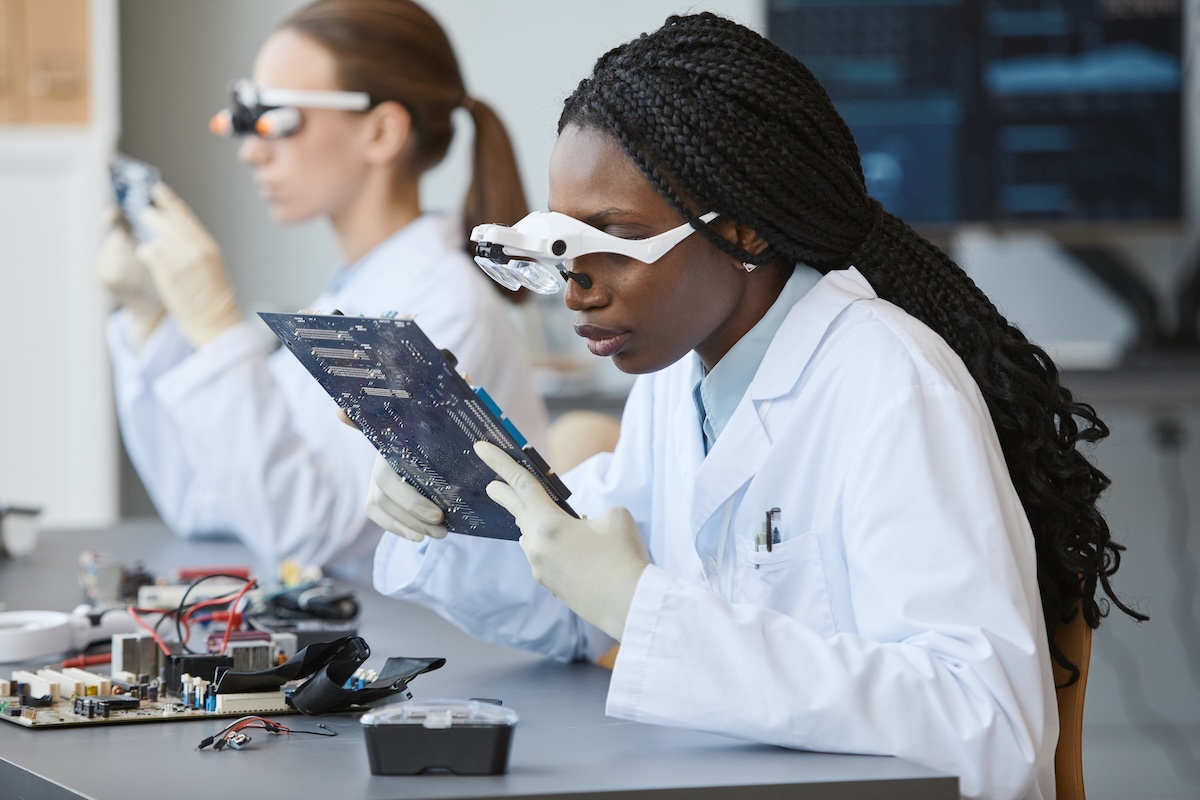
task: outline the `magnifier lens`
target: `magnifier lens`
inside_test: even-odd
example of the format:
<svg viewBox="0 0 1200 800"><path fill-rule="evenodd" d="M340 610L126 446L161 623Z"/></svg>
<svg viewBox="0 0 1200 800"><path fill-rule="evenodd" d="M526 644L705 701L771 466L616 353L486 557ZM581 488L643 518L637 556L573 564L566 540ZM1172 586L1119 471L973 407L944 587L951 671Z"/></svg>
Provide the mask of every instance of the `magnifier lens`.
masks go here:
<svg viewBox="0 0 1200 800"><path fill-rule="evenodd" d="M233 117L232 112L228 109L221 109L210 119L209 128L212 133L219 136L230 137L235 134Z"/></svg>
<svg viewBox="0 0 1200 800"><path fill-rule="evenodd" d="M561 277L556 269L534 261L513 259L505 267L515 275L520 284L539 294L556 294L562 287Z"/></svg>
<svg viewBox="0 0 1200 800"><path fill-rule="evenodd" d="M301 117L298 109L290 107L278 107L266 111L260 114L254 125L254 132L263 139L277 139L286 137L294 133L299 129L301 122Z"/></svg>
<svg viewBox="0 0 1200 800"><path fill-rule="evenodd" d="M510 290L515 291L520 288L521 284L513 274L508 270L509 265L499 265L489 259L478 255L474 257L475 262L484 270L486 274L506 288Z"/></svg>

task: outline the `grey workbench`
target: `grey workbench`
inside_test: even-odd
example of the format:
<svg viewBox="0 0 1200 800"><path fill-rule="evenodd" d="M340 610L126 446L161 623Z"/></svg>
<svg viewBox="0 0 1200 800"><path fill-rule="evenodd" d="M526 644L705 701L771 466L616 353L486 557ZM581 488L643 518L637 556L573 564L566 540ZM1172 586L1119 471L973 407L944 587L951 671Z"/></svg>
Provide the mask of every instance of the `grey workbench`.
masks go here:
<svg viewBox="0 0 1200 800"><path fill-rule="evenodd" d="M426 609L381 597L368 588L360 588L360 633L373 648L368 667L378 668L388 656L444 656L446 667L415 679L410 687L417 698L495 697L520 714L507 775L491 777L436 775L413 777L372 776L356 715L320 718L340 733L336 738L256 735L248 750L215 752L194 749L200 739L219 730L219 722L206 720L35 730L0 722L0 798L124 800L145 797L391 798L655 798L808 798L823 800L957 799L957 780L899 759L797 752L712 735L619 721L603 715L609 672L589 664L563 665L468 637ZM82 550L102 550L127 563L140 559L154 574L165 575L178 566L246 563L246 551L236 544L179 542L157 524L130 524L109 530L44 533L35 553L17 561L0 561L0 600L11 610L42 609L68 611L80 600L78 556ZM288 725L313 727L316 718L285 716ZM0 671L6 677L13 665L4 664Z"/></svg>

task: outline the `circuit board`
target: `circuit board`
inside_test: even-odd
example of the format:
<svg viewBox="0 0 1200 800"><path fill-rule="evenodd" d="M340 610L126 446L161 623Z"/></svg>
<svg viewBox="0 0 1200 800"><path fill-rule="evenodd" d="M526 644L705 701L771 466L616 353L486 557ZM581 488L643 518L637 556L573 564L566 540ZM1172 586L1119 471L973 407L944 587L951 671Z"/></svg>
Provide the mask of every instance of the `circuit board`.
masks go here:
<svg viewBox="0 0 1200 800"><path fill-rule="evenodd" d="M230 642L225 652L173 653L162 658L151 636L114 634L108 671L94 671L61 664L13 670L8 678L0 678L0 719L31 729L90 726L137 722L162 722L269 714L323 714L362 709L376 700L394 696L411 699L408 682L418 675L442 667L445 658L391 657L385 662L382 673L363 665L371 650L361 637L351 636L314 643L294 652L295 634L287 633L265 636L259 631L241 632L242 640Z"/></svg>
<svg viewBox="0 0 1200 800"><path fill-rule="evenodd" d="M141 222L141 214L152 205L149 190L162 179L159 170L151 165L123 154L117 154L110 163L110 178L118 208L122 217L139 242L148 242L154 238L154 233Z"/></svg>
<svg viewBox="0 0 1200 800"><path fill-rule="evenodd" d="M20 726L33 729L80 727L141 722L160 722L238 717L254 713L269 714L273 716L296 714L295 709L266 708L251 710L225 711L211 711L186 707L177 701L166 700L152 701L142 700L137 708L121 708L110 710L108 716L96 715L89 717L84 713L76 713L73 700L63 699L46 707L21 709L21 713L14 715L7 713L0 714L0 718ZM17 702L18 698L0 698L0 702L7 700Z"/></svg>
<svg viewBox="0 0 1200 800"><path fill-rule="evenodd" d="M449 532L512 540L521 537L511 515L486 495L485 487L497 476L478 458L471 447L483 439L501 448L536 477L553 500L566 511L577 517L566 501L570 492L482 388L469 386L445 352L438 349L412 320L327 315L260 313L262 319L331 396L399 474L442 509Z"/></svg>
<svg viewBox="0 0 1200 800"><path fill-rule="evenodd" d="M240 717L247 714L268 713L274 715L299 713L288 705L283 692L236 695L226 698L226 707L214 710L207 710L186 704L178 697L170 697L156 689L148 693L143 686L140 692L113 686L104 674L86 673L91 677L84 681L82 675L76 675L84 685L81 693L45 695L35 701L12 693L18 685L16 681L0 681L0 719L26 728L37 729L92 726L125 723L159 722Z"/></svg>

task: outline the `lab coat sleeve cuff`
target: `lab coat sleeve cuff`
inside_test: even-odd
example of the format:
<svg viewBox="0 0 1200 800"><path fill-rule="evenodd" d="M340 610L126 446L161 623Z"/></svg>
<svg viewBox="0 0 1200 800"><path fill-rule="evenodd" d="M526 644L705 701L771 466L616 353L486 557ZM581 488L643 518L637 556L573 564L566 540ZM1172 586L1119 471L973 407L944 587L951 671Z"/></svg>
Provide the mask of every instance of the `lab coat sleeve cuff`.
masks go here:
<svg viewBox="0 0 1200 800"><path fill-rule="evenodd" d="M373 582L376 590L381 594L398 599L421 599L419 589L424 583L423 579L438 561L440 549L429 555L429 538L416 543L384 531L376 550L373 573Z"/></svg>
<svg viewBox="0 0 1200 800"><path fill-rule="evenodd" d="M654 565L649 565L643 572L635 591L623 633L623 637L614 668L607 700L606 713L610 716L628 719L637 719L651 678L650 667L659 652L678 652L681 642L675 641L674 633L680 629L663 623L680 594L680 578Z"/></svg>

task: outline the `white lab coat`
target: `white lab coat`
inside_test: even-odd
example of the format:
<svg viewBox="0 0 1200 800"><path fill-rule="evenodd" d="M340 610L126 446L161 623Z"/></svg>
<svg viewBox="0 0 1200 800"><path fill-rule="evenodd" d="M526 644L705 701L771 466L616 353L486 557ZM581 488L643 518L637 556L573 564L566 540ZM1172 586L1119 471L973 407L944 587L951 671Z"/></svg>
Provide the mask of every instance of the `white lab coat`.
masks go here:
<svg viewBox="0 0 1200 800"><path fill-rule="evenodd" d="M616 504L629 508L648 542L651 561L636 590L607 699L609 715L646 722L701 729L792 748L900 756L957 775L965 797L1048 800L1054 797L1053 759L1057 737L1056 705L1038 590L1032 534L1013 487L984 401L961 360L930 330L874 293L862 275L852 269L830 273L797 303L775 336L749 388L708 455L704 455L688 359L638 380L627 403L616 453L594 457L566 476L575 510L595 515ZM383 592L421 600L476 635L536 649L556 658L595 657L610 642L543 592L529 587L530 572L518 547L489 542L486 552L465 537L405 548L397 537L384 536L377 555L375 584ZM767 509L780 507L782 540L769 551L753 546Z"/></svg>
<svg viewBox="0 0 1200 800"><path fill-rule="evenodd" d="M268 349L269 332L259 319L244 322L196 352L171 320L166 320L139 351L131 346L127 313L119 312L110 320L108 331L118 415L127 450L162 518L178 535L234 534L249 546L267 570L289 557L343 576L366 578L381 530L366 519L364 507L375 450L363 435L336 420L336 404L290 352ZM487 391L533 443L545 440L545 406L533 390L529 366L505 301L464 251L456 219L426 214L384 241L332 284L310 308L371 316L390 310L412 316L436 345L454 351L462 370Z"/></svg>

